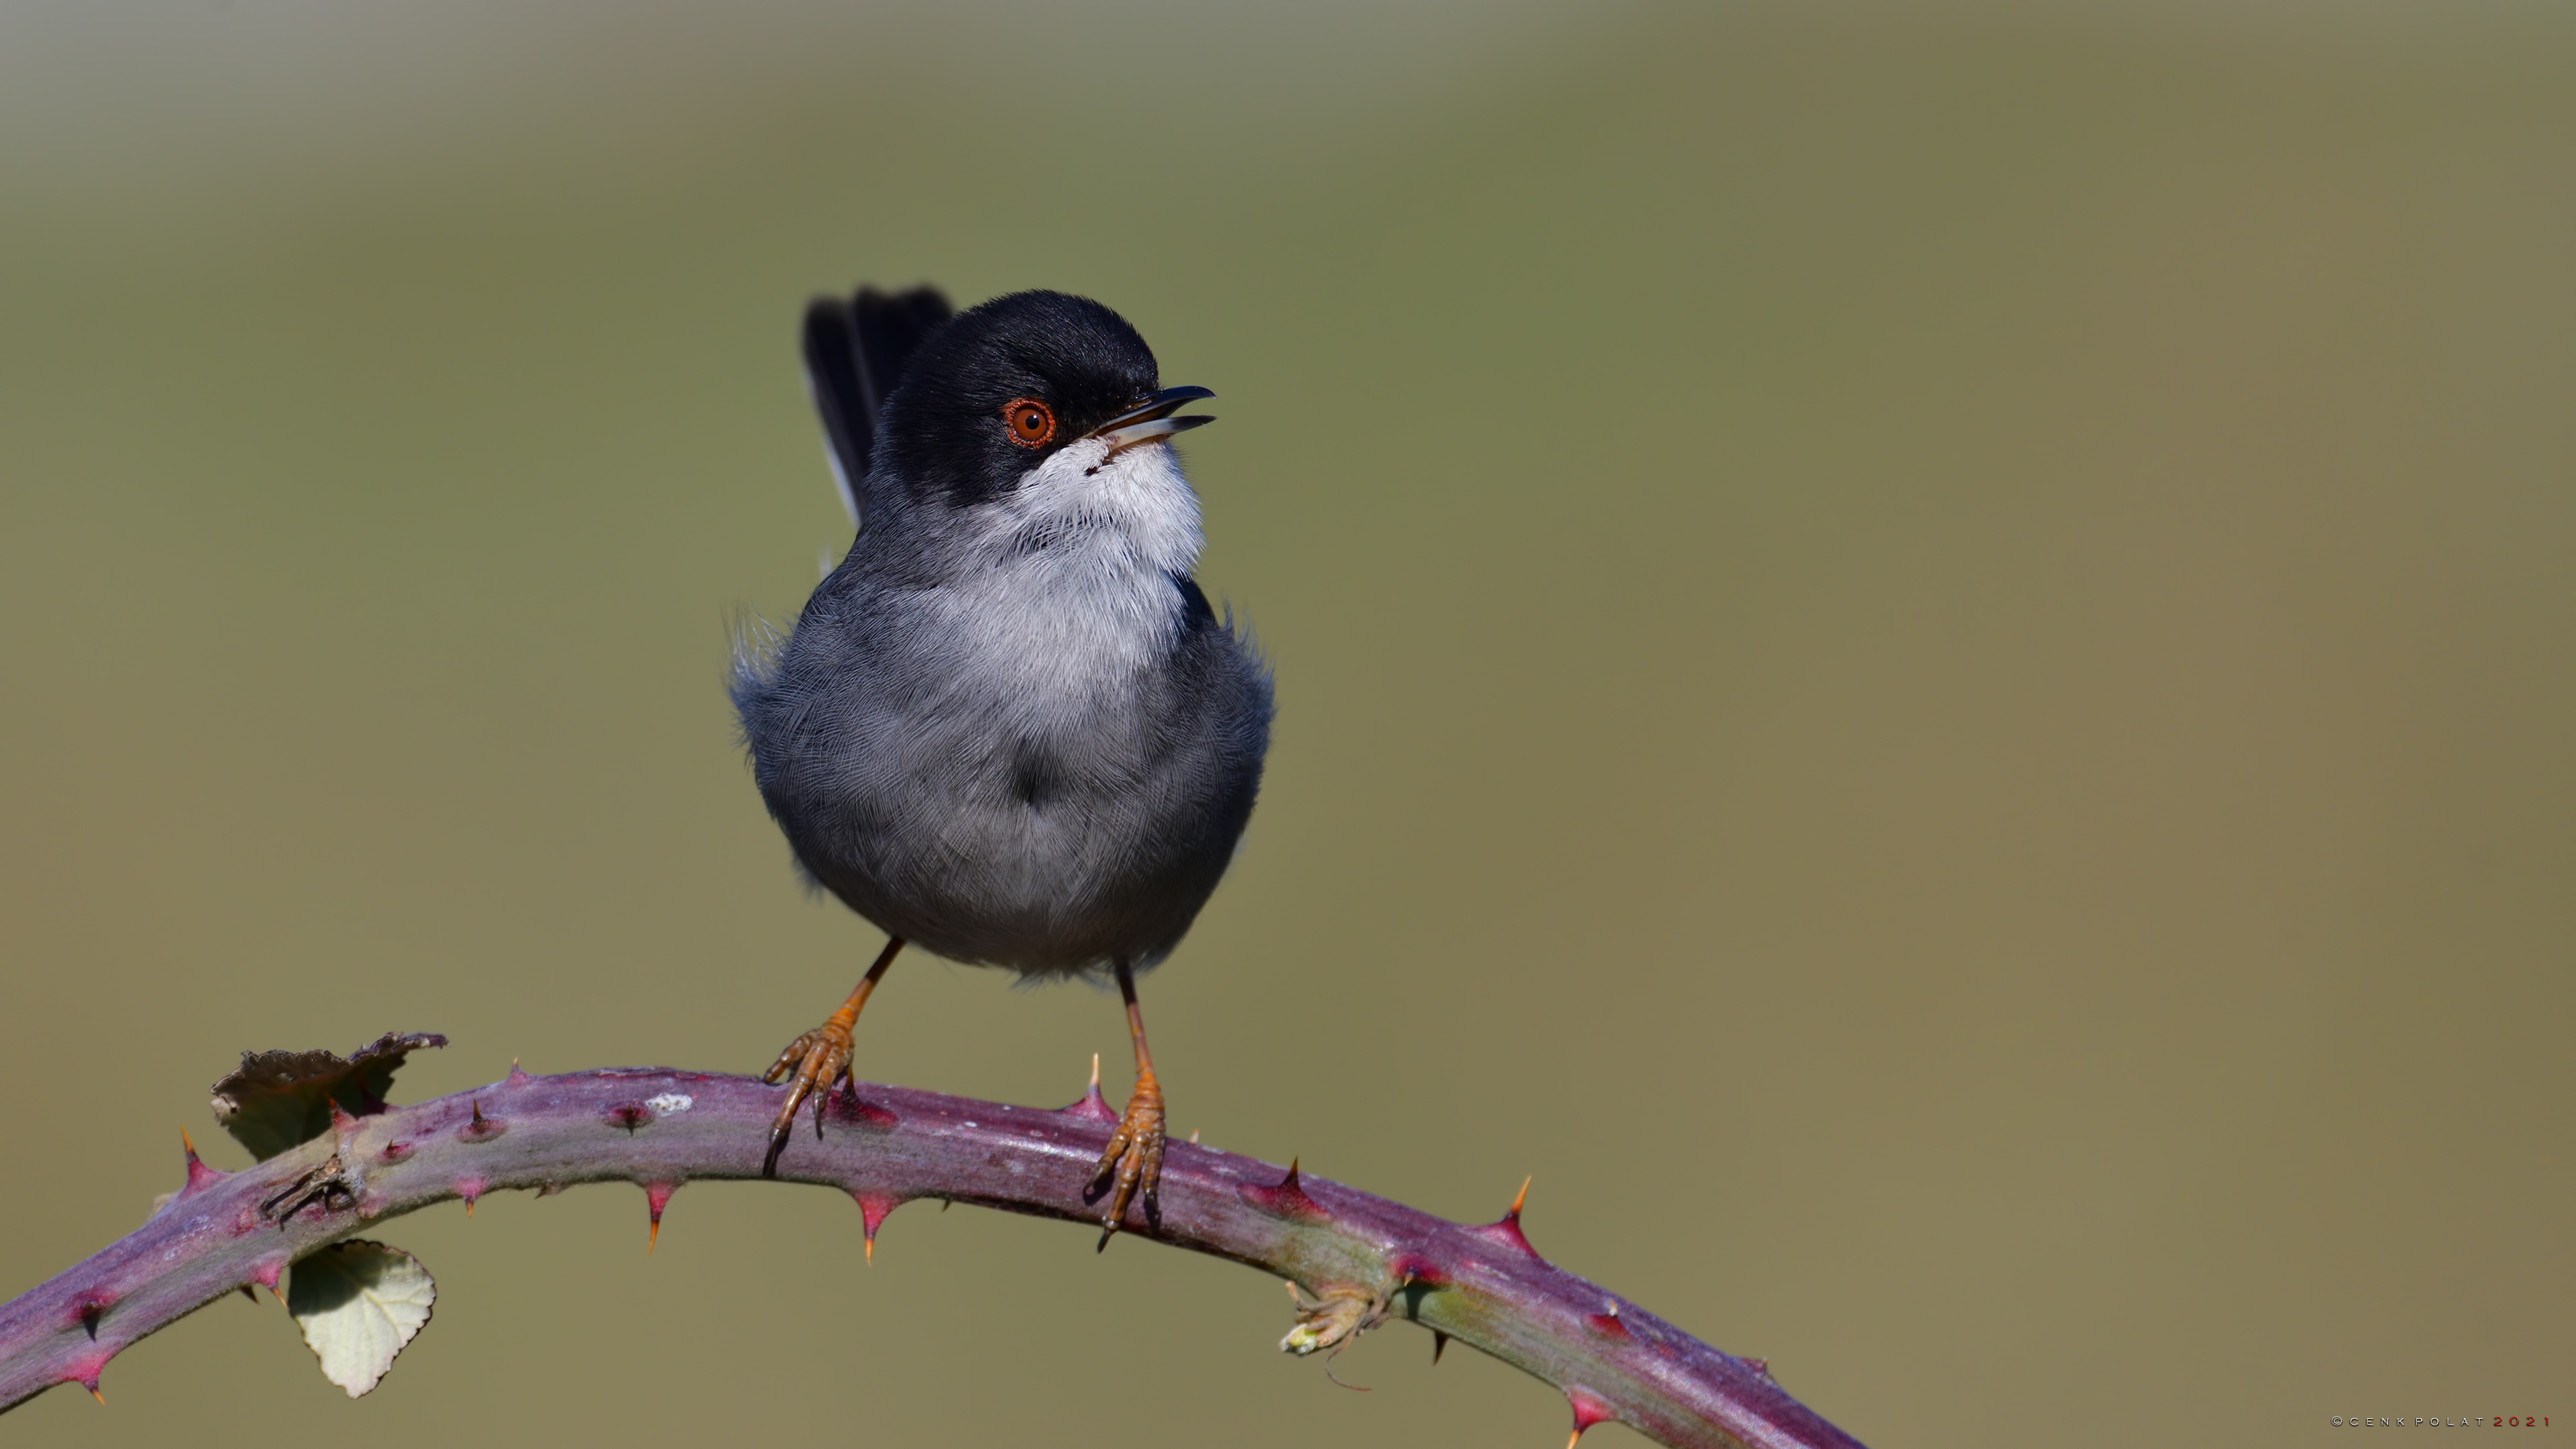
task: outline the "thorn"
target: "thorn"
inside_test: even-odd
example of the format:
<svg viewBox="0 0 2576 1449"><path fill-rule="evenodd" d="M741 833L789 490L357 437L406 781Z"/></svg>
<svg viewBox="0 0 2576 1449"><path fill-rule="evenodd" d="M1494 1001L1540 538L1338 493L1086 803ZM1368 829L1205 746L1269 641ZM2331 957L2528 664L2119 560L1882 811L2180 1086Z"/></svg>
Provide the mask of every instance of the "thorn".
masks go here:
<svg viewBox="0 0 2576 1449"><path fill-rule="evenodd" d="M469 1122L459 1129L459 1137L464 1141L478 1143L496 1138L507 1131L507 1122L500 1119L486 1117L480 1111L478 1098L470 1099L471 1115Z"/></svg>
<svg viewBox="0 0 2576 1449"><path fill-rule="evenodd" d="M94 1351L63 1366L62 1377L54 1381L77 1383L84 1387L97 1402L104 1406L104 1399L99 1390L100 1373L112 1356L112 1351Z"/></svg>
<svg viewBox="0 0 2576 1449"><path fill-rule="evenodd" d="M845 1079L843 1090L832 1098L834 1105L842 1110L844 1118L856 1118L859 1125L880 1131L893 1129L902 1120L891 1111L863 1100L855 1094L855 1079Z"/></svg>
<svg viewBox="0 0 2576 1449"><path fill-rule="evenodd" d="M1747 1357L1740 1360L1759 1376L1766 1378L1770 1377L1766 1359L1758 1357Z"/></svg>
<svg viewBox="0 0 2576 1449"><path fill-rule="evenodd" d="M1303 1191L1299 1160L1292 1157L1292 1162L1281 1182L1275 1187L1241 1185L1235 1188L1239 1197L1275 1216L1312 1222L1330 1219L1330 1213Z"/></svg>
<svg viewBox="0 0 2576 1449"><path fill-rule="evenodd" d="M1194 1128L1188 1139L1190 1145L1198 1145L1200 1141L1200 1130Z"/></svg>
<svg viewBox="0 0 2576 1449"><path fill-rule="evenodd" d="M1391 1293L1401 1291L1417 1283L1433 1288L1449 1287L1451 1280L1448 1273L1425 1258L1409 1253L1399 1253L1388 1261L1388 1271L1396 1281Z"/></svg>
<svg viewBox="0 0 2576 1449"><path fill-rule="evenodd" d="M1100 1058L1096 1052L1093 1056L1090 1079L1082 1097L1062 1110L1065 1114L1105 1123L1117 1123L1121 1116L1109 1107L1100 1089Z"/></svg>
<svg viewBox="0 0 2576 1449"><path fill-rule="evenodd" d="M330 1105L331 1129L335 1137L344 1137L359 1126L358 1120L350 1115L334 1100Z"/></svg>
<svg viewBox="0 0 2576 1449"><path fill-rule="evenodd" d="M252 1283L267 1288L283 1307L285 1301L278 1287L281 1271L284 1265L282 1259L273 1259L259 1264L252 1276Z"/></svg>
<svg viewBox="0 0 2576 1449"><path fill-rule="evenodd" d="M505 1081L505 1086L514 1089L526 1086L533 1079L522 1069L519 1059L514 1057L509 1074Z"/></svg>
<svg viewBox="0 0 2576 1449"><path fill-rule="evenodd" d="M1437 1366L1445 1350L1449 1337L1445 1332L1434 1329L1434 1345L1433 1366Z"/></svg>
<svg viewBox="0 0 2576 1449"><path fill-rule="evenodd" d="M1615 1413L1606 1403L1584 1389L1576 1388L1566 1390L1574 1417L1573 1431L1568 1440L1568 1449L1572 1447L1584 1432L1595 1425L1616 1418Z"/></svg>
<svg viewBox="0 0 2576 1449"><path fill-rule="evenodd" d="M1494 1223L1472 1227L1467 1230L1492 1242L1517 1249L1534 1260L1545 1261L1527 1239L1520 1222L1532 1178L1527 1177L1503 1217Z"/></svg>
<svg viewBox="0 0 2576 1449"><path fill-rule="evenodd" d="M268 1286L273 1298L283 1307L287 1306L282 1293L275 1284L271 1282Z"/></svg>
<svg viewBox="0 0 2576 1449"><path fill-rule="evenodd" d="M244 1284L239 1287L245 1298L256 1304L256 1293L251 1284Z"/></svg>
<svg viewBox="0 0 2576 1449"><path fill-rule="evenodd" d="M476 1202L486 1189L488 1181L482 1177L458 1179L453 1185L454 1189L463 1202L468 1216L471 1217Z"/></svg>
<svg viewBox="0 0 2576 1449"><path fill-rule="evenodd" d="M853 1192L852 1196L863 1213L863 1255L866 1262L872 1265L873 1255L873 1241L882 1222L904 1200L889 1195Z"/></svg>
<svg viewBox="0 0 2576 1449"><path fill-rule="evenodd" d="M649 1221L648 1240L648 1256L651 1255L658 1240L658 1233L664 1209L672 1195L676 1191L677 1183L655 1183L645 1185L644 1189L647 1193Z"/></svg>
<svg viewBox="0 0 2576 1449"><path fill-rule="evenodd" d="M944 1214L948 1209L954 1205L952 1200L946 1199L942 1199L940 1211Z"/></svg>

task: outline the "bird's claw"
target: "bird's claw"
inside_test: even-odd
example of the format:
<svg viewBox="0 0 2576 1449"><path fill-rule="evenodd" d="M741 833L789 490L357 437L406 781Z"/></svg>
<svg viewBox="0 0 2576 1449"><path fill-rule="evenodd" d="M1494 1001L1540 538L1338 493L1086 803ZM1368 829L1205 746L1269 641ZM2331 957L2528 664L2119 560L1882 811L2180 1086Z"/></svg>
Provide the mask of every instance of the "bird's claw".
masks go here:
<svg viewBox="0 0 2576 1449"><path fill-rule="evenodd" d="M1122 1225L1130 1203L1140 1198L1147 1223L1159 1226L1159 1177L1166 1139L1163 1100L1151 1066L1142 1068L1117 1128L1105 1148L1085 1196L1094 1201L1105 1192L1108 1199L1102 1219L1103 1232L1095 1251L1101 1250Z"/></svg>
<svg viewBox="0 0 2576 1449"><path fill-rule="evenodd" d="M804 1033L788 1046L764 1074L762 1081L773 1084L785 1079L789 1084L786 1097L772 1125L762 1176L775 1178L778 1159L789 1138L798 1107L811 1098L816 1136L821 1137L825 1106L832 1087L849 1078L853 1043L850 1030L835 1021Z"/></svg>

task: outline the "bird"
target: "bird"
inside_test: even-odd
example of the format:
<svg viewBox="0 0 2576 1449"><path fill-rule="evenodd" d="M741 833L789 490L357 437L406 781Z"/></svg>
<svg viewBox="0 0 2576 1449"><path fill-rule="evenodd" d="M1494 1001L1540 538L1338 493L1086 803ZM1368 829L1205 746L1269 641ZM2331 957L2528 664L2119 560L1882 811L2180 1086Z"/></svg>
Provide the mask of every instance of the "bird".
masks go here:
<svg viewBox="0 0 2576 1449"><path fill-rule="evenodd" d="M865 287L810 302L801 329L805 372L854 539L787 629L737 639L730 688L755 783L804 878L886 933L885 945L839 1009L780 1053L763 1080L787 1085L762 1171L773 1177L807 1099L819 1139L828 1095L850 1080L854 1027L870 995L904 946L1038 980L1086 978L1118 987L1134 1056L1135 1085L1084 1194L1101 1208L1100 1249L1128 1222L1131 1205L1157 1225L1165 1116L1135 981L1172 954L1227 871L1258 796L1274 713L1272 668L1247 630L1213 607L1193 574L1203 545L1200 506L1170 443L1213 417L1181 413L1212 390L1162 384L1155 356L1135 327L1102 303L1056 291L1015 291L958 313L930 286L890 293Z"/></svg>

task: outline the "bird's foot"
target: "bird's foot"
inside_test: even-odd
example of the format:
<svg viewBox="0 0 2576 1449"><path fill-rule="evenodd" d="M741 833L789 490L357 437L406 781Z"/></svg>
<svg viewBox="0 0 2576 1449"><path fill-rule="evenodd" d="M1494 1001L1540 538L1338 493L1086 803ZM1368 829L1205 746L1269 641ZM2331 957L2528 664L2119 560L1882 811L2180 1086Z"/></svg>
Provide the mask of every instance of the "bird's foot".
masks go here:
<svg viewBox="0 0 2576 1449"><path fill-rule="evenodd" d="M772 1126L762 1176L775 1178L778 1159L791 1133L799 1106L811 1097L816 1135L820 1138L825 1107L832 1087L849 1078L852 1053L851 1025L837 1016L821 1026L802 1034L784 1050L762 1078L772 1084L786 1079L790 1087Z"/></svg>
<svg viewBox="0 0 2576 1449"><path fill-rule="evenodd" d="M1131 1201L1140 1200L1147 1223L1159 1226L1159 1178L1165 1145L1164 1104L1151 1066L1142 1067L1119 1124L1105 1148L1086 1195L1087 1202L1108 1196L1102 1222L1103 1232L1095 1251L1102 1249L1122 1225Z"/></svg>

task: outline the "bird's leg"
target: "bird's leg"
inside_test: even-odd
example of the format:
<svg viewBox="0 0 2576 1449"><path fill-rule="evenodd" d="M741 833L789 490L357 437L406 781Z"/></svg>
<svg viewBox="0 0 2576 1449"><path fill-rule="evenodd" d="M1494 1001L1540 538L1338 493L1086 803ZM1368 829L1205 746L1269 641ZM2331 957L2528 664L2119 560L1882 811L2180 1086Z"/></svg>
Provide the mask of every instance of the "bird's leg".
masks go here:
<svg viewBox="0 0 2576 1449"><path fill-rule="evenodd" d="M1104 1249L1111 1236L1120 1228L1130 1202L1140 1197L1147 1222L1159 1225L1159 1174L1165 1147L1164 1106L1152 1063L1131 972L1123 961L1116 968L1134 1048L1137 1078L1120 1122L1104 1150L1086 1197L1096 1199L1105 1192L1108 1200L1102 1221L1104 1230L1095 1251Z"/></svg>
<svg viewBox="0 0 2576 1449"><path fill-rule="evenodd" d="M762 1078L770 1084L786 1078L790 1088L772 1127L762 1176L774 1178L778 1159L789 1137L798 1106L811 1096L816 1133L820 1138L825 1104L832 1087L848 1077L852 1051L852 1029L865 1003L905 942L894 936L843 1004L822 1026L802 1034L784 1050Z"/></svg>

